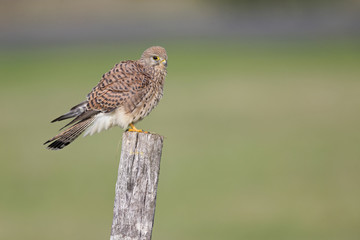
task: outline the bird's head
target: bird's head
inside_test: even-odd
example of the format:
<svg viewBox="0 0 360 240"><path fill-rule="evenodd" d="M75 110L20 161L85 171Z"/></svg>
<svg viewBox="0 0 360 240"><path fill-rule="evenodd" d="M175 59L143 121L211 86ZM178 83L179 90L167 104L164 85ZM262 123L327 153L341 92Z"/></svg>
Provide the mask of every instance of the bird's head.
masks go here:
<svg viewBox="0 0 360 240"><path fill-rule="evenodd" d="M141 60L146 67L151 67L160 68L160 70L165 70L167 66L167 57L166 50L162 47L158 46L154 46L145 50L142 55L140 60Z"/></svg>

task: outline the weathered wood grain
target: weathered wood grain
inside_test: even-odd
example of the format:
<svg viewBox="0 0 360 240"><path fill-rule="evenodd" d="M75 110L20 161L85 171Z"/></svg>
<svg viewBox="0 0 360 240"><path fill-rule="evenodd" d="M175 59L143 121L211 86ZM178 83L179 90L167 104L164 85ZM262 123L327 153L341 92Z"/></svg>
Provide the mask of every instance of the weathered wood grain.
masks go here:
<svg viewBox="0 0 360 240"><path fill-rule="evenodd" d="M130 132L124 132L122 142L122 148L118 172L118 176L115 190L114 213L110 240L150 240L154 221L158 180L159 178L160 164L163 142L163 137L155 134Z"/></svg>

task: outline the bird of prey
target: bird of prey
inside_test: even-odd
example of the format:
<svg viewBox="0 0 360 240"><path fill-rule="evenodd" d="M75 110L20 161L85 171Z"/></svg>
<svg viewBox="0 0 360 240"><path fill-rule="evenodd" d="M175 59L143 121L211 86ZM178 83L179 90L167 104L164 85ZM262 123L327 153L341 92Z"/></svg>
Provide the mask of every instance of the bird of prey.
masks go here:
<svg viewBox="0 0 360 240"><path fill-rule="evenodd" d="M73 141L85 131L84 135L91 135L108 129L114 126L119 126L124 129L130 126L128 131L143 132L135 127L134 124L148 115L157 104L163 95L163 88L164 82L167 72L167 54L164 48L159 46L154 46L145 50L139 60L133 61L134 60L123 61L117 64L109 71L103 75L100 81L87 96L86 100L71 108L69 112L53 120L52 122L60 121L66 119L75 118L61 129L69 127L43 144L49 144L47 148L53 150L62 149Z"/></svg>

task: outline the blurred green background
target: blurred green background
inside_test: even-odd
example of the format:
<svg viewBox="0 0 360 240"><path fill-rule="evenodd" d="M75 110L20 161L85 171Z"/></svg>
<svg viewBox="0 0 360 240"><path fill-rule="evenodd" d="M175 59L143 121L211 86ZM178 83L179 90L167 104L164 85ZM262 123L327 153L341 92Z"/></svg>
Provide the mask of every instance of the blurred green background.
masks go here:
<svg viewBox="0 0 360 240"><path fill-rule="evenodd" d="M57 133L62 124L48 122L83 100L102 75L122 59L138 59L143 50L152 45L162 45L168 50L169 64L164 97L157 108L137 126L165 136L153 234L153 240L208 239L292 239L360 239L360 233L360 64L359 26L358 3L346 0L340 7L333 2L316 1L312 4L295 1L250 2L246 1L187 1L172 4L164 1L124 3L115 1L34 1L2 1L1 15L0 94L1 120L0 150L0 239L109 239L112 221L114 193L123 130L117 128L89 137L79 139L63 150L54 152L45 149L42 143Z"/></svg>

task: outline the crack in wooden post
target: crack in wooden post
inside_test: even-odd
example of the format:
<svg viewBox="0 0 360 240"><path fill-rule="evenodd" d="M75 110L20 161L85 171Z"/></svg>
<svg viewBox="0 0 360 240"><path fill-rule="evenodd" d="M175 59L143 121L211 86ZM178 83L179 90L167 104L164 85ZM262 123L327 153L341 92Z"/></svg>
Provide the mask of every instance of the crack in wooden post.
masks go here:
<svg viewBox="0 0 360 240"><path fill-rule="evenodd" d="M110 240L150 240L151 238L155 212L158 180L159 179L160 165L163 143L163 137L158 134L130 132L124 132L122 142L122 147L117 180L115 190L114 213Z"/></svg>

